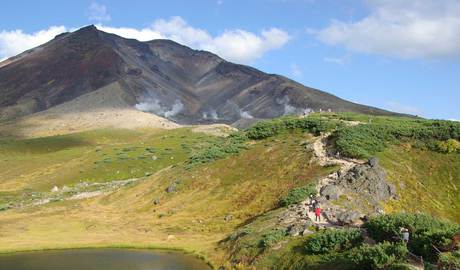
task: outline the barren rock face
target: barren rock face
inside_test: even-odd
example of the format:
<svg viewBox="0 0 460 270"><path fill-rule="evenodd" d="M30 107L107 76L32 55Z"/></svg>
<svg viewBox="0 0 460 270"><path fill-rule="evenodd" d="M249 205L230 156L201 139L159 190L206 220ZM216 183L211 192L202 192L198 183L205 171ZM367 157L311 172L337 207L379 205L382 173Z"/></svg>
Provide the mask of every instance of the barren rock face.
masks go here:
<svg viewBox="0 0 460 270"><path fill-rule="evenodd" d="M372 161L367 164L358 165L351 169L346 175L339 179L338 186L341 188L363 196L366 196L369 202L373 205L378 205L379 202L386 201L392 197L396 196L394 187L391 186L386 180L386 173L377 163L374 158L370 160Z"/></svg>
<svg viewBox="0 0 460 270"><path fill-rule="evenodd" d="M364 215L372 215L381 213L382 209L382 204L391 199L397 199L397 195L394 186L387 182L385 171L380 167L376 158L371 158L366 164L358 164L353 167L343 175L339 175L333 182L321 188L320 192L321 196L318 200L323 204L326 209L325 214L327 218L330 222L341 224L352 224L358 222Z"/></svg>
<svg viewBox="0 0 460 270"><path fill-rule="evenodd" d="M135 98L126 100L126 105L183 123L208 123L212 122L233 123L251 122L256 119L271 118L287 114L301 114L308 110L321 111L349 111L374 114L393 114L389 112L349 102L315 89L309 88L281 76L268 74L247 66L230 63L209 52L193 50L169 40L156 40L145 42L124 38L100 31L95 26L88 26L75 32L62 34L45 44L2 62L0 69L0 120L7 120L45 110L101 88L115 82L121 85L126 95Z"/></svg>

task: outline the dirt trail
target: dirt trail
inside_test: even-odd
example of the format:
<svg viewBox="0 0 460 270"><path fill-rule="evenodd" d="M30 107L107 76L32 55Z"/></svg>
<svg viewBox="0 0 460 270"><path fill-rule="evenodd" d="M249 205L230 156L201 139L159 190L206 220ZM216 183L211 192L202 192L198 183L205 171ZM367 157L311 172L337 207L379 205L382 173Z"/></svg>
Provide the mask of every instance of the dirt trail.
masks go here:
<svg viewBox="0 0 460 270"><path fill-rule="evenodd" d="M342 158L332 155L327 152L327 141L330 134L328 133L319 137L312 145L312 147L316 161L322 166L335 165L339 165L340 167L339 171L341 175L345 175L349 171L355 166L363 163L363 161L351 159ZM308 210L308 216L314 224L321 228L342 228L343 226L336 225L329 222L325 217L321 217L321 221L317 222L315 220L315 213ZM337 180L339 176L337 172L335 172L319 180L316 189L319 195L321 188ZM411 256L409 257L408 264L415 270L423 270L424 268L423 264L421 264L419 260ZM376 244L375 240L369 237L365 229L361 228L365 237L365 243L372 245ZM307 206L308 208L309 199L300 204Z"/></svg>
<svg viewBox="0 0 460 270"><path fill-rule="evenodd" d="M328 153L327 148L327 141L331 133L326 133L317 138L311 145L314 155L314 161L318 162L322 166L327 166L336 165L340 166L339 172L334 172L319 180L316 186L317 193L319 194L322 187L327 185L337 180L340 174L346 174L350 169L363 162L356 160L351 160L335 156ZM310 210L309 199L287 209L285 216L296 217L300 220L304 219L306 215L313 223L315 225L321 228L340 228L341 226L330 223L323 215L320 222L315 221L315 213Z"/></svg>
<svg viewBox="0 0 460 270"><path fill-rule="evenodd" d="M350 170L357 165L362 163L362 161L342 158L338 156L328 153L327 148L327 141L331 133L326 133L317 138L312 145L315 160L322 166L331 166L336 165L340 166L339 172L334 172L319 180L316 186L317 193L319 194L321 189L326 186L332 183L338 179L339 175L344 175ZM315 214L312 212L308 212L309 218L317 225L321 227L341 227L328 222L327 220L323 215L320 222L315 222ZM301 203L307 205L308 205L309 199Z"/></svg>
<svg viewBox="0 0 460 270"><path fill-rule="evenodd" d="M342 175L346 174L350 169L363 162L356 160L342 158L329 154L326 147L327 143L330 133L327 133L320 136L312 145L314 156L317 162L322 166L340 165L339 173ZM339 175L337 172L335 172L321 179L318 183L316 188L317 188L318 194L322 187L338 179Z"/></svg>

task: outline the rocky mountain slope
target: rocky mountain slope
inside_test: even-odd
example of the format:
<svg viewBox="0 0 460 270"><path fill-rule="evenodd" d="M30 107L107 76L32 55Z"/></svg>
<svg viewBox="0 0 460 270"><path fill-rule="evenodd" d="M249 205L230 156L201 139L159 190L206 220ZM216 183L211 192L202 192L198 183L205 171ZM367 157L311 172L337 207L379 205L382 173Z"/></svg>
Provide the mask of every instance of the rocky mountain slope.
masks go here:
<svg viewBox="0 0 460 270"><path fill-rule="evenodd" d="M321 91L307 87L281 76L268 74L247 66L233 64L209 52L193 50L169 40L155 40L144 42L124 38L103 32L92 26L88 26L74 32L61 34L47 43L0 63L0 122L46 110L117 82L121 89L120 96L125 106L135 107L139 110L153 113L180 123L198 123L213 122L232 123L245 120L271 118L287 114L301 114L309 110L320 111L349 111L370 114L390 115L394 113L349 102ZM113 106L107 103L103 106Z"/></svg>

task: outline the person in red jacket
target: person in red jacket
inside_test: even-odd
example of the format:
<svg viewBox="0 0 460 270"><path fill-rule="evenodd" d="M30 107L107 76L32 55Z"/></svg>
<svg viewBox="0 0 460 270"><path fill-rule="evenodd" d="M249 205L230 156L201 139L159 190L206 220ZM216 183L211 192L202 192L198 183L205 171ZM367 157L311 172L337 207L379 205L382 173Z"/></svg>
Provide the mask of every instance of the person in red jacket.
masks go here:
<svg viewBox="0 0 460 270"><path fill-rule="evenodd" d="M321 209L319 205L317 205L315 211L315 220L316 222L320 222L321 220Z"/></svg>

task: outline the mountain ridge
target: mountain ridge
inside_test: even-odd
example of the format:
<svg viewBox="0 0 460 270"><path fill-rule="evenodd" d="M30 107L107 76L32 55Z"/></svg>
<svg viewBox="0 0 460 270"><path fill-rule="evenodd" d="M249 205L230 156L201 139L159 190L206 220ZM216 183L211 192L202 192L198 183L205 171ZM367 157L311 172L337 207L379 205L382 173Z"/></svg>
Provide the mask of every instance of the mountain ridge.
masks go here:
<svg viewBox="0 0 460 270"><path fill-rule="evenodd" d="M58 35L51 41L6 60L0 68L0 121L10 120L48 109L118 81L128 95L136 97L128 105L169 119L179 123L190 124L219 122L231 124L242 119L262 119L273 118L288 114L302 114L311 110L316 111L353 112L382 115L403 115L368 106L352 103L317 89L307 87L299 83L280 75L265 73L253 67L231 63L210 52L193 49L170 40L159 39L143 42L133 39L128 39L98 30L93 24L73 32Z"/></svg>

